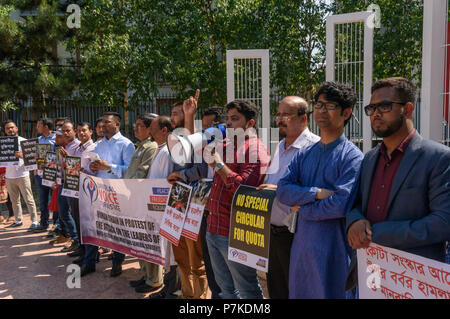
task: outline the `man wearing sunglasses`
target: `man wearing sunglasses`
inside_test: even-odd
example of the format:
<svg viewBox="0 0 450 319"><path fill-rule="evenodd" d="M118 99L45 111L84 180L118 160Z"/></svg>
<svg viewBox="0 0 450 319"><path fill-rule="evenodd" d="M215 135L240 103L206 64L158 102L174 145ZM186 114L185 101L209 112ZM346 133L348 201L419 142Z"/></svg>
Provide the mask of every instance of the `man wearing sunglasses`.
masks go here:
<svg viewBox="0 0 450 319"><path fill-rule="evenodd" d="M344 126L350 119L356 99L352 88L346 85L329 82L325 82L315 95L314 112L314 119L320 129L320 142L301 148L294 156L288 166L286 173L278 182L277 197L280 202L291 207L299 206L297 226L291 249L289 272L289 299L321 298L353 298L352 293L345 293L345 282L350 262L351 250L345 238L345 216L352 206L356 193L354 185L358 178L359 170L363 157L362 152L344 136Z"/></svg>
<svg viewBox="0 0 450 319"><path fill-rule="evenodd" d="M358 195L353 208L347 217L346 227L349 243L353 249L366 248L372 242L443 262L445 258L445 242L450 240L450 148L438 143L423 139L413 127L413 115L415 104L416 89L412 83L404 78L397 77L378 80L372 87L371 103L365 107L366 116L370 116L372 128L376 135L383 138L383 142L367 153L362 163ZM347 288L355 287L357 283L356 273L356 258L352 258L351 272L347 282Z"/></svg>

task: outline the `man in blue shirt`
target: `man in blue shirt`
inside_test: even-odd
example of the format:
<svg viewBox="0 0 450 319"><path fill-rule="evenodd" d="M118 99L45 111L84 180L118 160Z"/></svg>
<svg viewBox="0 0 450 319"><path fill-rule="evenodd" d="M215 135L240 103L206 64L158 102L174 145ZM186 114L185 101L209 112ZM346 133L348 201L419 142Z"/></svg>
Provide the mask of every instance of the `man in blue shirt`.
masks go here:
<svg viewBox="0 0 450 319"><path fill-rule="evenodd" d="M362 152L343 135L345 125L351 116L356 100L352 89L345 85L327 82L315 94L314 119L320 129L321 140L317 143L300 149L290 163L286 173L278 183L277 196L280 202L291 207L299 206L297 227L291 250L289 277L289 298L350 298L353 294L345 292L345 280L347 275L351 250L347 241L345 229L345 218L354 201L356 193L354 185L358 179L359 171L363 156Z"/></svg>
<svg viewBox="0 0 450 319"><path fill-rule="evenodd" d="M35 232L46 232L48 228L49 222L49 211L48 207L52 194L52 189L42 184L42 173L39 173L39 167L37 172L36 170L34 174L36 187L38 192L39 202L39 209L41 213L40 224L35 230ZM38 121L37 126L37 133L41 134L38 138L38 144L52 144L52 147L54 147L55 141L55 134L56 133L52 132L53 128L53 123L49 118L43 118Z"/></svg>
<svg viewBox="0 0 450 319"><path fill-rule="evenodd" d="M94 152L98 154L100 159L90 163L86 172L101 178L110 179L121 179L130 163L135 150L133 143L127 138L123 136L120 132L121 117L119 113L113 112L107 112L103 114L102 123L102 130L104 137L97 145ZM86 249L84 260L81 269L81 276L95 271L95 264L98 247L93 245L86 245ZM120 275L122 271L122 264L124 260L124 254L117 252L113 252L112 269L110 275L113 277Z"/></svg>

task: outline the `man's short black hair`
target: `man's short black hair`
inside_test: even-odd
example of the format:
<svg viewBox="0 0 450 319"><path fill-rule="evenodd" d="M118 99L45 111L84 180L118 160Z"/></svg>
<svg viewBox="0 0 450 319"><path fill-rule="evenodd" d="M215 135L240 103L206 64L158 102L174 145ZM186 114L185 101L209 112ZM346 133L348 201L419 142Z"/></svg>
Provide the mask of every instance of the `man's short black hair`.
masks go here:
<svg viewBox="0 0 450 319"><path fill-rule="evenodd" d="M183 106L183 102L179 101L180 102L177 102L172 105L172 109L175 107L180 107L182 113L184 114Z"/></svg>
<svg viewBox="0 0 450 319"><path fill-rule="evenodd" d="M317 102L320 95L325 94L326 100L330 101L335 102L341 107L341 115L343 110L347 108L353 108L357 101L353 88L350 86L345 84L332 82L324 82L317 92L316 92L314 100ZM351 117L351 116L344 122L344 126L347 124Z"/></svg>
<svg viewBox="0 0 450 319"><path fill-rule="evenodd" d="M3 123L3 129L5 130L6 125L10 123L14 123L15 126L17 126L15 122L11 119L6 119ZM6 135L6 130L5 133Z"/></svg>
<svg viewBox="0 0 450 319"><path fill-rule="evenodd" d="M255 122L255 126L256 128L257 118L258 120L259 111L255 104L253 102L245 100L234 100L226 105L226 107L227 111L228 111L235 108L237 111L245 116L247 122L253 119Z"/></svg>
<svg viewBox="0 0 450 319"><path fill-rule="evenodd" d="M214 124L225 123L226 121L226 115L225 111L223 107L213 106L204 110L202 117L209 115L215 115L214 121Z"/></svg>
<svg viewBox="0 0 450 319"><path fill-rule="evenodd" d="M78 126L82 126L80 127L87 126L88 126L88 129L91 130L92 130L92 126L90 122L84 121L80 122L76 125Z"/></svg>
<svg viewBox="0 0 450 319"><path fill-rule="evenodd" d="M142 120L147 129L148 128L149 128L152 122L152 121L157 117L152 114L148 113L144 113L140 115L136 118Z"/></svg>
<svg viewBox="0 0 450 319"><path fill-rule="evenodd" d="M157 118L158 122L159 128L162 129L165 127L167 128L168 132L172 132L174 129L171 123L170 118L171 117L165 116L160 116Z"/></svg>
<svg viewBox="0 0 450 319"><path fill-rule="evenodd" d="M75 130L76 129L75 125L73 121L69 119L68 119L64 121L63 125L66 124L71 124L73 129Z"/></svg>
<svg viewBox="0 0 450 319"><path fill-rule="evenodd" d="M391 77L389 78L381 79L375 82L371 89L371 94L376 90L386 87L391 87L395 89L398 96L401 102L405 103L410 102L414 105L416 100L416 88L414 84L406 78L400 77Z"/></svg>
<svg viewBox="0 0 450 319"><path fill-rule="evenodd" d="M69 118L67 117L58 117L60 118L56 118L55 121L55 127L57 122L69 120Z"/></svg>
<svg viewBox="0 0 450 319"><path fill-rule="evenodd" d="M42 124L44 127L47 126L49 130L53 130L54 125L52 124L54 124L52 120L48 118L42 118L38 120L38 122L42 122Z"/></svg>
<svg viewBox="0 0 450 319"><path fill-rule="evenodd" d="M95 122L95 127L97 127L99 122L100 122L102 121L102 117L98 118Z"/></svg>
<svg viewBox="0 0 450 319"><path fill-rule="evenodd" d="M111 111L107 112L106 112L102 115L105 116L113 116L116 122L121 123L121 116L118 112L114 112Z"/></svg>

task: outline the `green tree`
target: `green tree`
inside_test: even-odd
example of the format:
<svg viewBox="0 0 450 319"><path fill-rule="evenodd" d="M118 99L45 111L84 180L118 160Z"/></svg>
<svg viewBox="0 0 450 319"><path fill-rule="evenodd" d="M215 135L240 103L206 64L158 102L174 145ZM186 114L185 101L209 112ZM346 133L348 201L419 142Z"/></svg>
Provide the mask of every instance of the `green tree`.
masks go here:
<svg viewBox="0 0 450 319"><path fill-rule="evenodd" d="M72 67L62 67L59 63L56 53L57 45L67 37L68 32L65 23L65 17L59 14L64 9L57 1L45 0L40 1L2 0L0 4L0 56L0 103L4 107L22 107L30 97L32 101L32 120L36 122L38 112L46 112L48 108L48 101L52 99L70 96L76 85L77 74ZM10 19L10 13L15 12L26 12L32 13L21 16L18 20ZM27 113L27 108L23 108L23 112Z"/></svg>

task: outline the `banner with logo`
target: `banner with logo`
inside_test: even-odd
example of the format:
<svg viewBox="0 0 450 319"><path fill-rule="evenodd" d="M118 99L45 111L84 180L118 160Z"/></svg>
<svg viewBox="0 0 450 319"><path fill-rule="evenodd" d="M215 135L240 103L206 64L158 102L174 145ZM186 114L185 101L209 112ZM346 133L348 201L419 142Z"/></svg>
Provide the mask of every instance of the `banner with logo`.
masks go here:
<svg viewBox="0 0 450 319"><path fill-rule="evenodd" d="M268 272L270 233L270 215L272 207L276 194L274 190L258 190L254 187L244 185L240 185L234 196L232 206L230 221L229 246L228 251L228 259L265 272Z"/></svg>
<svg viewBox="0 0 450 319"><path fill-rule="evenodd" d="M18 166L19 164L19 160L20 159L15 156L15 152L19 151L18 137L16 136L7 136L3 137L0 137L0 167L5 167Z"/></svg>
<svg viewBox="0 0 450 319"><path fill-rule="evenodd" d="M212 179L202 179L189 184L192 188L192 194L190 202L188 206L188 210L187 214L182 231L181 235L196 241L198 240L198 235L200 231L204 209L206 204L205 199L208 198L212 184Z"/></svg>
<svg viewBox="0 0 450 319"><path fill-rule="evenodd" d="M450 299L450 265L395 249L371 243L367 249L357 249L358 271L358 279L359 295L360 299Z"/></svg>
<svg viewBox="0 0 450 319"><path fill-rule="evenodd" d="M65 162L66 164L63 187L61 194L68 197L79 198L79 183L81 168L81 158L72 156L66 156Z"/></svg>
<svg viewBox="0 0 450 319"><path fill-rule="evenodd" d="M35 157L36 153L36 145L38 144L38 140L39 139L35 138L34 139L30 139L26 140L20 142L21 149L22 149L24 165L25 170L29 171L37 169L37 161Z"/></svg>
<svg viewBox="0 0 450 319"><path fill-rule="evenodd" d="M37 160L38 170L38 175L42 177L43 175L43 170L45 163L46 153L50 151L52 151L52 144L48 143L43 143L41 144L37 144L36 147L36 154L38 158Z"/></svg>
<svg viewBox="0 0 450 319"><path fill-rule="evenodd" d="M90 244L104 247L154 263L164 266L167 246L167 240L158 235L161 221L171 185L164 179L103 179L81 173L80 178L79 204L80 208L81 239L83 244Z"/></svg>
<svg viewBox="0 0 450 319"><path fill-rule="evenodd" d="M176 246L178 246L179 240L181 236L188 209L192 191L192 187L180 182L175 182L170 191L161 224L160 235L166 238Z"/></svg>

